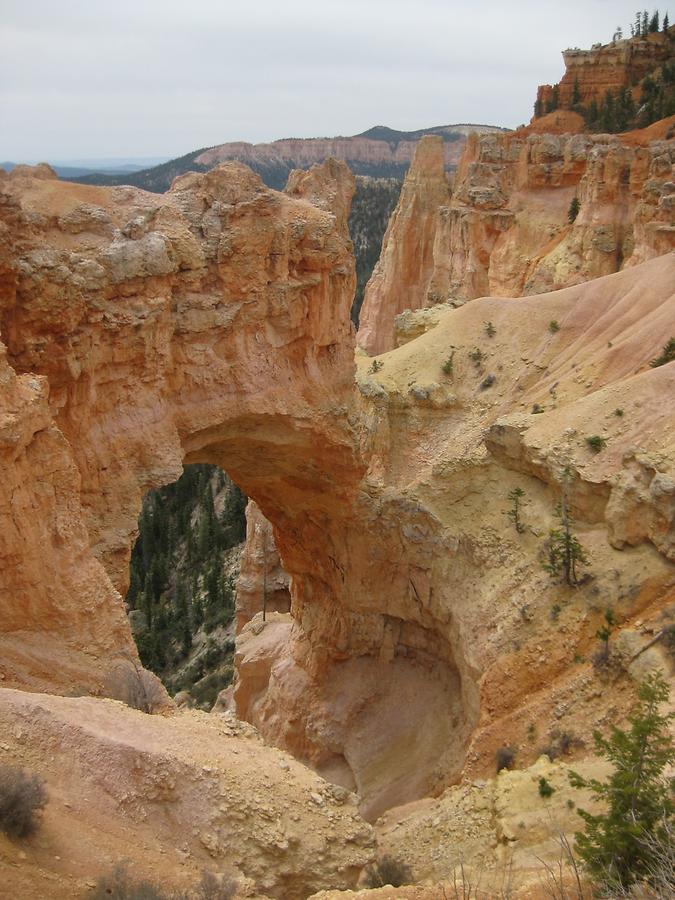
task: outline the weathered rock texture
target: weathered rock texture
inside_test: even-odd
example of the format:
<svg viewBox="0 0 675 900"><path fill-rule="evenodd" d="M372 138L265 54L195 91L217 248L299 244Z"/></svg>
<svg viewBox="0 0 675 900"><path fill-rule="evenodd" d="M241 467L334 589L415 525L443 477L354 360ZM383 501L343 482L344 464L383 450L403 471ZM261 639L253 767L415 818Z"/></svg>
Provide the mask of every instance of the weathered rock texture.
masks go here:
<svg viewBox="0 0 675 900"><path fill-rule="evenodd" d="M5 681L51 689L93 688L116 654L134 652L118 591L127 589L129 552L142 495L148 488L176 479L185 460L220 463L270 516L279 500L295 516L303 505L292 500L309 489L317 500L310 524L285 522L287 562L306 555L299 538L321 529L331 511L323 496L329 492L337 504L355 477L342 474L345 468L359 468L344 405L353 388L353 365L349 312L354 283L353 262L344 225L353 178L343 164L324 167L326 193L334 198L337 217L304 201L270 191L245 167L232 163L203 176L183 176L168 195L155 196L130 188L107 189L63 184L41 170L35 175L19 171L2 181L3 262L0 299L0 330L8 351L1 361L7 479L3 480L2 583L0 658ZM305 175L314 194L317 179Z"/></svg>
<svg viewBox="0 0 675 900"><path fill-rule="evenodd" d="M570 109L574 103L575 88L578 93L576 102L586 106L594 100L598 102L603 100L608 91L612 91L616 97L623 88L631 89L636 100L640 100L639 82L662 64L671 60L675 54L675 26L671 26L667 33L657 32L638 38L625 39L604 45L597 45L590 50L570 49L563 51L565 72L558 86L559 104L562 109ZM553 85L542 85L538 87L537 102L544 110L553 95Z"/></svg>
<svg viewBox="0 0 675 900"><path fill-rule="evenodd" d="M6 452L26 481L0 486L5 507L1 661L6 684L96 691L108 665L131 644L115 586L123 589L142 491L174 478L183 461L217 463L227 470L272 524L281 560L291 579L291 619L273 613L264 628L251 621L238 651L240 703L265 737L360 794L362 812L372 819L389 807L442 791L462 775L493 770L495 750L504 742L523 743L529 715L546 731L559 728L584 734L590 714L619 716L631 696L627 679L602 692L588 660L607 605L641 641L637 620L652 627L675 600L673 505L675 501L674 366L649 367L675 326L675 253L592 282L534 298L481 300L442 312L435 327L386 356L375 375L362 358L355 386L349 308L355 279L344 222L351 175L335 164L293 181L296 197L274 193L243 167L231 163L204 175L185 176L167 196L73 186L24 174L3 181L5 233L0 328L8 352L1 394L11 437ZM574 590L551 580L540 566L563 482L594 577ZM495 183L488 189L462 172L459 185L467 204L495 203L516 168L496 143ZM537 142L525 145L538 161L522 175L544 209L548 182L564 183L564 169ZM526 491L525 532L509 528L507 494L517 486ZM642 160L647 170L670 151L651 148ZM316 201L333 197L334 213L304 200L303 189ZM605 450L592 454L585 437L606 438ZM89 578L82 589L68 580L76 570ZM50 434L59 453L40 456ZM614 172L601 151L590 163ZM655 175L655 204L667 194ZM54 661L47 672L37 651Z"/></svg>
<svg viewBox="0 0 675 900"><path fill-rule="evenodd" d="M566 135L515 135L471 136L455 177L451 198L441 196L438 161L433 155L421 155L411 171L384 242L381 260L367 287L360 321L359 344L372 355L394 347L394 318L406 308L415 309L448 300L458 303L488 294L513 297L554 290L626 268L675 248L675 141L656 141L638 147L612 136ZM572 198L577 197L581 210L573 223L567 219ZM424 225L419 231L408 224L413 218ZM437 191L429 191L429 182L440 185Z"/></svg>
<svg viewBox="0 0 675 900"><path fill-rule="evenodd" d="M405 179L398 204L390 220L383 242L380 258L367 285L360 321L359 343L373 355L392 348L392 335L393 317L407 309L419 309L434 301L429 295L428 285L434 270L434 240L437 229L439 210L450 203L450 187L445 171L443 142L441 138L429 136L422 139L418 145L412 164Z"/></svg>
<svg viewBox="0 0 675 900"><path fill-rule="evenodd" d="M290 579L282 565L274 538L272 525L263 515L255 501L249 501L246 511L246 540L240 566L240 572L236 588L236 632L240 632L244 625L265 608L267 612L287 613L290 609Z"/></svg>
<svg viewBox="0 0 675 900"><path fill-rule="evenodd" d="M595 632L608 602L629 625L639 615L656 633L660 616L674 600L673 535L673 417L662 409L675 375L669 366L651 370L649 362L675 325L673 303L675 255L670 254L636 269L557 293L518 300L487 299L440 312L436 327L381 359L384 367L373 376L361 362L362 420L368 424L369 470L364 485L370 497L353 517L354 528L366 527L370 536L366 553L352 537L340 603L314 601L293 611L296 625L249 633L239 649L243 712L282 746L290 746L330 777L358 787L364 812L371 817L398 800L439 789L460 771L488 771L500 743L525 743L529 716L547 733L560 729L586 736L610 698L598 695L596 678L586 660L595 652ZM594 580L570 592L543 572L544 547L568 464L573 472L567 489L583 543L591 552ZM521 486L529 501L525 534L507 528L508 491ZM585 444L591 433L606 437L608 448L595 456ZM320 634L326 656L318 678L311 667L321 644L310 647ZM611 698L621 709L631 694L615 690ZM441 368L454 347L452 375ZM470 356L478 345L484 355L478 366ZM492 320L496 335L485 336L484 322ZM296 665L289 665L288 642L294 647ZM559 618L552 627L551 610L557 606ZM333 623L343 618L349 623L338 631Z"/></svg>
<svg viewBox="0 0 675 900"><path fill-rule="evenodd" d="M3 896L28 900L59 900L86 895L88 885L126 859L134 878L146 877L165 886L195 887L204 869L250 880L264 896L295 900L321 888L353 887L362 867L373 857L373 830L357 816L354 796L329 784L284 753L265 746L252 728L227 714L214 716L184 711L171 717L149 716L114 702L85 698L71 699L0 689L0 727L3 763L20 765L44 778L50 797L39 832L30 841L12 842L0 835L0 874Z"/></svg>
<svg viewBox="0 0 675 900"><path fill-rule="evenodd" d="M384 889L369 893L319 892L313 900L339 900L346 897L419 900L468 896L478 888L478 897L497 898L506 895L527 900L546 900L553 894L542 863L553 866L557 874L560 861L559 834L565 834L571 843L580 826L576 806L595 813L599 806L589 792L571 788L568 771L573 768L587 778L605 779L610 767L604 759L579 760L572 765L542 755L531 765L514 771L504 770L491 779L468 781L448 789L438 798L429 798L388 811L376 824L379 857L387 856L407 865L418 885ZM539 790L539 778L545 778L555 793L543 799ZM565 880L574 874L567 860L562 860L562 869ZM532 742L539 738L534 731ZM570 889L575 890L570 878Z"/></svg>

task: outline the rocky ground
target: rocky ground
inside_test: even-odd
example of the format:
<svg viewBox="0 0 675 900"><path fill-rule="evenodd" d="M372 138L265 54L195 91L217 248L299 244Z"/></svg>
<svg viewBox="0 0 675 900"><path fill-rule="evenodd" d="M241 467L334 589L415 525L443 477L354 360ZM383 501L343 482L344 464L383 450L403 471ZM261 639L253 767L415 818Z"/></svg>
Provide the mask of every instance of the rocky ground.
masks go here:
<svg viewBox="0 0 675 900"><path fill-rule="evenodd" d="M29 900L86 897L100 875L126 859L134 876L183 887L195 886L203 870L238 876L249 897L252 882L269 897L305 897L322 887L351 886L374 854L373 830L358 816L354 796L325 782L287 754L265 746L252 728L230 715L185 711L149 716L117 702L82 698L63 698L1 690L0 695L1 763L17 763L45 779L50 797L39 832L20 843L0 837L0 871L7 896Z"/></svg>

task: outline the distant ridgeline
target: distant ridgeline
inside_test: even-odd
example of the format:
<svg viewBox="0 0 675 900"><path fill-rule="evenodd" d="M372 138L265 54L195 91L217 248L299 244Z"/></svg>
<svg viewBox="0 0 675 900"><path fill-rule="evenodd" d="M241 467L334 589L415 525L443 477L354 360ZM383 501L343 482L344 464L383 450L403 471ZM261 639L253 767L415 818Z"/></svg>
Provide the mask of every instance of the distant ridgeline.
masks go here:
<svg viewBox="0 0 675 900"><path fill-rule="evenodd" d="M407 132L399 131L383 126L376 126L358 135L346 137L283 139L265 144L252 144L244 142L232 142L193 151L183 156L141 171L122 175L92 174L74 180L84 183L108 185L128 184L155 192L167 191L175 177L190 171L204 172L227 160L236 160L244 163L257 173L269 187L280 190L285 186L289 173L295 168L308 168L330 157L346 160L354 174L378 178L403 178L409 166L416 144L423 135L439 134L446 143L446 163L449 169L454 168L459 160L467 135L470 131L497 132L506 130L495 126L458 124L434 127Z"/></svg>
<svg viewBox="0 0 675 900"><path fill-rule="evenodd" d="M251 144L244 142L234 142L193 151L183 156L141 171L120 175L92 174L72 180L82 183L106 185L128 184L153 192L166 192L176 177L190 171L205 172L227 160L240 161L259 174L264 183L277 190L282 190L292 169L308 168L330 157L345 160L357 177L356 191L349 223L356 261L357 285L352 311L352 319L357 324L365 286L379 257L383 237L391 214L396 205L403 178L410 164L417 142L424 136L430 134L441 135L445 144L445 159L448 170L456 168L469 132L502 132L508 129L485 125L456 124L404 132L381 126L376 126L356 136L323 138L283 139L267 144Z"/></svg>
<svg viewBox="0 0 675 900"><path fill-rule="evenodd" d="M563 52L566 71L559 84L539 86L534 112L535 119L559 109L577 112L583 116L588 130L593 132L612 133L643 127L675 114L675 26L670 26L667 13L662 20L658 11L651 16L646 11L637 13L635 22L630 25L630 38L624 38L622 27L617 27L611 43L605 45L597 44L587 51L574 48Z"/></svg>

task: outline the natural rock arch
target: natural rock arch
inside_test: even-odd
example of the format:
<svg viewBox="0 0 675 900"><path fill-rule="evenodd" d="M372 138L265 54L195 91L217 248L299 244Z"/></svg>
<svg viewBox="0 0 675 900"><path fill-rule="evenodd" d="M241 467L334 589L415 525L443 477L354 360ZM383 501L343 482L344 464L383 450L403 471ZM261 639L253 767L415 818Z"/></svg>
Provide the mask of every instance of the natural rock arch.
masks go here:
<svg viewBox="0 0 675 900"><path fill-rule="evenodd" d="M387 357L377 378L362 359L356 381L349 311L355 278L345 224L353 180L344 166L331 163L291 178L287 195L265 189L258 178L237 163L178 179L166 196L63 184L44 171L3 178L0 332L7 349L0 362L3 409L0 450L8 477L0 489L3 571L0 664L6 683L41 690L96 691L110 662L132 645L118 590L126 589L128 555L144 490L176 479L184 462L213 462L226 470L272 522L285 567L292 577L293 626L283 654L270 653L267 687L246 699L250 716L267 736L337 779L359 788L367 815L441 789L458 776L467 760L471 771L485 771L498 745L521 727L523 703L548 721L570 664L557 652L541 653L551 589L543 589L536 542L504 536L502 500L510 486L524 483L545 529L557 496L558 454L565 427L606 407L615 382L639 403L646 462L636 460L643 497L662 470L648 455L664 438L649 410L667 391L668 371L634 373L659 350L671 298L673 255L629 272L545 297L477 301L441 315L433 331ZM618 575L603 588L624 601L626 614L657 597L672 576L662 477L646 510L610 561ZM582 444L569 452L576 475L574 504L599 558L608 556L607 535L624 535L632 506L630 473L622 471L620 434L589 474ZM482 392L469 354L489 318L497 334L490 350L499 373L494 391ZM533 403L547 403L552 385L566 415L529 416ZM525 598L542 613L524 636L520 606ZM451 345L457 349L453 379L444 382L441 367ZM575 639L584 652L593 632L582 618ZM554 340L547 326L553 317L566 325Z"/></svg>

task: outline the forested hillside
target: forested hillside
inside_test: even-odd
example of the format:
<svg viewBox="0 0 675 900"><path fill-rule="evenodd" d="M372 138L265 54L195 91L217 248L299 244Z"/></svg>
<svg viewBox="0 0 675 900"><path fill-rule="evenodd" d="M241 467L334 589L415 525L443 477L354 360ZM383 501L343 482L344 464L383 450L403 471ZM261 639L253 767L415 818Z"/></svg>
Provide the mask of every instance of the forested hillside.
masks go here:
<svg viewBox="0 0 675 900"><path fill-rule="evenodd" d="M364 290L380 254L383 238L391 215L398 201L402 183L399 179L391 178L376 179L363 176L356 176L356 189L349 219L349 230L353 244L356 264L357 284L352 310L352 320L357 325L364 294Z"/></svg>
<svg viewBox="0 0 675 900"><path fill-rule="evenodd" d="M170 691L188 690L194 702L210 706L220 690L230 682L232 673L234 594L241 545L245 537L245 497L219 468L205 465L185 466L183 474L175 484L149 492L145 497L139 521L139 536L132 554L127 601L132 628L143 664L160 676Z"/></svg>

